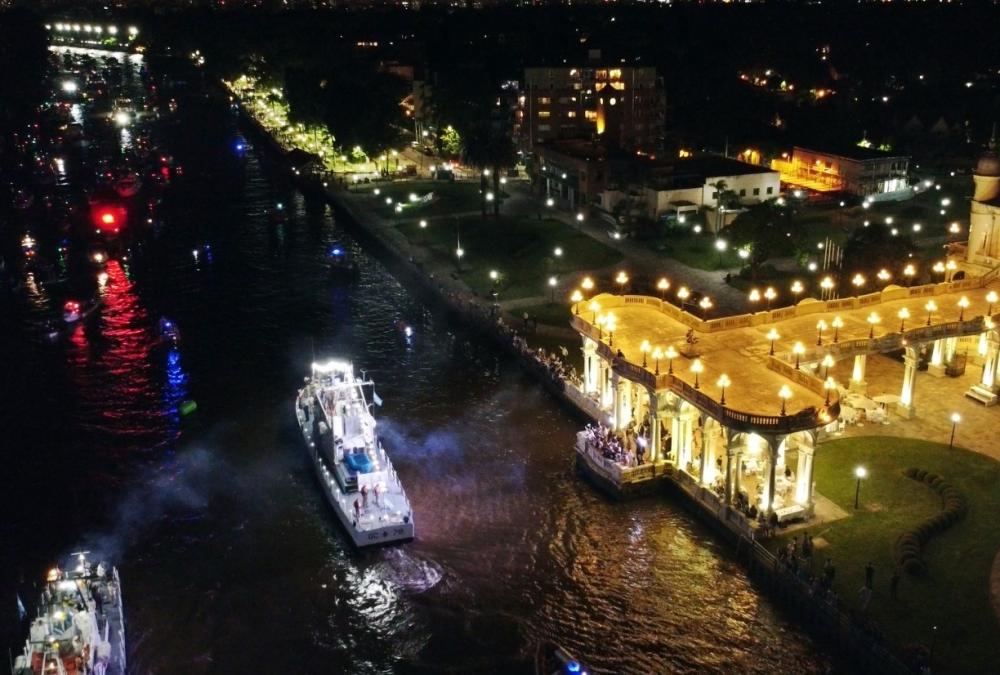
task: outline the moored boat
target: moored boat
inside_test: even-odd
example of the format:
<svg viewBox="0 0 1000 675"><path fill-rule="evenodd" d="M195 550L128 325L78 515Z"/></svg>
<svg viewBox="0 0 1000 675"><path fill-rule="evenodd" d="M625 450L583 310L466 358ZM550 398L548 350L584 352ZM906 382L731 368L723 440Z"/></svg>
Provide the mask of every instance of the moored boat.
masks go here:
<svg viewBox="0 0 1000 675"><path fill-rule="evenodd" d="M39 599L35 618L31 621L28 637L21 652L13 662L13 675L126 675L125 627L120 578L116 568L109 568L102 563L95 566L88 561L86 552L74 553L67 570L56 567L49 571L44 588Z"/></svg>
<svg viewBox="0 0 1000 675"><path fill-rule="evenodd" d="M588 672L585 665L570 655L564 648L553 642L543 641L537 646L535 658L535 669L536 675L587 675Z"/></svg>
<svg viewBox="0 0 1000 675"><path fill-rule="evenodd" d="M298 394L296 404L296 416L323 491L353 543L359 548L411 540L415 536L411 507L398 477L376 433L376 421L369 406L381 403L369 379L355 376L352 365L344 360L312 364L312 374ZM367 392L371 395L372 403L368 403Z"/></svg>

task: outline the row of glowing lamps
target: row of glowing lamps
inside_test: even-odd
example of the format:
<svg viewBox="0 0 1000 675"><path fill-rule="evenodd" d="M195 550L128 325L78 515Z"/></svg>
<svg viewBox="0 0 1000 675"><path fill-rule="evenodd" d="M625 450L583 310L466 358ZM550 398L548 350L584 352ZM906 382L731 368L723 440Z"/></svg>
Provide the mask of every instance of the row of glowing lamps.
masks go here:
<svg viewBox="0 0 1000 675"><path fill-rule="evenodd" d="M118 34L119 30L117 26L111 25L106 27L99 25L71 23L55 23L54 27L57 32L71 32L80 33L80 32L100 35L106 32L109 35L114 36ZM134 26L130 26L127 30L129 36L134 37L138 35L139 29ZM47 23L46 30L53 30L53 25Z"/></svg>
<svg viewBox="0 0 1000 675"><path fill-rule="evenodd" d="M648 356L654 359L654 374L660 375L660 360L668 360L668 374L674 375L673 360L680 355L672 345L664 349L658 346L654 348L648 340L642 340L639 349L643 355L642 368L648 369ZM597 300L592 300L586 308L593 313L593 323L598 329L598 338L603 339L604 331L608 332L610 346L614 345L614 332L617 327L617 318L614 313L600 314L601 306ZM839 331L844 325L842 318L836 315L829 324L823 318L817 322L817 346L822 346L824 333L832 328L834 332L832 340L835 344L839 342ZM818 364L824 368L823 385L826 392L825 403L829 405L831 392L837 387L835 380L829 376L829 369L836 363L831 355L827 354ZM993 307L1000 299L996 291L989 291L985 298L988 304L986 328L993 328L991 318ZM801 357L807 351L802 341L796 341L791 349L795 357L795 370L801 369ZM720 404L726 406L725 393L732 380L723 372L715 384L721 389ZM691 365L691 372L695 375L694 388L700 390L700 375L704 369L701 359L695 358ZM868 339L874 339L875 328L882 320L879 314L872 311L866 319L870 326ZM775 344L782 336L773 326L765 336L770 342L769 353L772 357L775 353ZM934 312L939 309L935 300L930 300L923 306L927 313L926 326L932 326ZM779 397L782 401L781 414L785 416L787 400L793 395L789 386L784 384L779 391ZM907 319L912 318L908 308L904 307L897 312L900 323L899 333L904 332ZM971 302L963 295L956 303L960 310L959 321L964 321L964 312ZM578 288L570 299L577 304L577 314L579 314L579 303L585 300L582 291ZM586 277L580 285L589 292L594 288L593 279ZM664 293L669 287L669 282L664 277L657 285ZM623 285L629 280L622 271L616 278L617 282ZM491 278L496 280L495 272L491 271ZM705 308L711 308L711 302L707 301ZM550 282L554 285L554 277Z"/></svg>

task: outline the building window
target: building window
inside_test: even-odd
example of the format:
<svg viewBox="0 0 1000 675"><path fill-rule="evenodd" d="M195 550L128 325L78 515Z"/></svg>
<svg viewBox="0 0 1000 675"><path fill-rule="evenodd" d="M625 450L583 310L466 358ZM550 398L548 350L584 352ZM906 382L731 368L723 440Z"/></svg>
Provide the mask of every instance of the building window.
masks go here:
<svg viewBox="0 0 1000 675"><path fill-rule="evenodd" d="M597 115L596 111L592 110L586 110L585 113L585 119L592 121L593 121L597 119Z"/></svg>
<svg viewBox="0 0 1000 675"><path fill-rule="evenodd" d="M739 192L739 196L741 197L745 197L746 195L746 189L741 189Z"/></svg>
<svg viewBox="0 0 1000 675"><path fill-rule="evenodd" d="M718 199L719 193L718 191L713 191L711 197L713 199Z"/></svg>
<svg viewBox="0 0 1000 675"><path fill-rule="evenodd" d="M538 103L542 105L547 105L551 103L551 98L549 97L538 97Z"/></svg>
<svg viewBox="0 0 1000 675"><path fill-rule="evenodd" d="M538 118L543 119L549 118L551 115L550 111L546 110L540 110L537 114Z"/></svg>
<svg viewBox="0 0 1000 675"><path fill-rule="evenodd" d="M541 132L542 131L549 131L550 129L550 125L546 124L540 124L537 126L537 130Z"/></svg>
<svg viewBox="0 0 1000 675"><path fill-rule="evenodd" d="M575 118L577 115L576 111L567 111L566 113L566 117L569 118Z"/></svg>
<svg viewBox="0 0 1000 675"><path fill-rule="evenodd" d="M622 76L622 72L621 69L611 69L609 72L610 79L615 80L620 80Z"/></svg>
<svg viewBox="0 0 1000 675"><path fill-rule="evenodd" d="M753 195L755 196L759 196L760 192L760 188L753 188Z"/></svg>
<svg viewBox="0 0 1000 675"><path fill-rule="evenodd" d="M770 186L766 188L766 193L767 195L771 195L773 192L773 187Z"/></svg>

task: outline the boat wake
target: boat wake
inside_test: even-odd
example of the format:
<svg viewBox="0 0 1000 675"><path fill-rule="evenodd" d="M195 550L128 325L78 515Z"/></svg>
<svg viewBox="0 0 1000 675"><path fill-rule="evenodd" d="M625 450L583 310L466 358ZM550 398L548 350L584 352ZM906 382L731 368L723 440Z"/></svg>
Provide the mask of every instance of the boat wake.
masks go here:
<svg viewBox="0 0 1000 675"><path fill-rule="evenodd" d="M434 561L420 557L400 548L383 549L381 560L376 566L381 578L392 583L399 588L414 593L422 593L436 586L442 579L444 574L442 568Z"/></svg>

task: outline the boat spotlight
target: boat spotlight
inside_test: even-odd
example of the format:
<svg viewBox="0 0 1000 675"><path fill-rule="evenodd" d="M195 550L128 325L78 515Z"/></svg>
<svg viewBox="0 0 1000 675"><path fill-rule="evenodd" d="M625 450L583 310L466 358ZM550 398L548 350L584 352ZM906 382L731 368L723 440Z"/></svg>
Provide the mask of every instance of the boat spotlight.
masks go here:
<svg viewBox="0 0 1000 675"><path fill-rule="evenodd" d="M123 111L119 111L115 113L114 118L115 122L120 126L124 127L129 125L131 122L131 115L127 112Z"/></svg>

